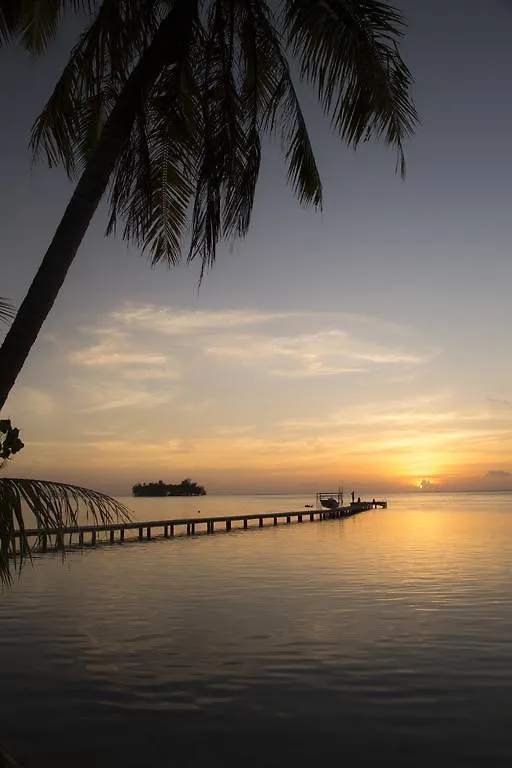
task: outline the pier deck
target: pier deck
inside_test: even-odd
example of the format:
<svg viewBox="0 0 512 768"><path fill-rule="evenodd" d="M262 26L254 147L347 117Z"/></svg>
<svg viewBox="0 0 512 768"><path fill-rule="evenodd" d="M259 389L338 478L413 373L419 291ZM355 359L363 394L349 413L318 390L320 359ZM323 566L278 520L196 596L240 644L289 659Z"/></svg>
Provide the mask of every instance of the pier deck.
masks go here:
<svg viewBox="0 0 512 768"><path fill-rule="evenodd" d="M34 541L36 551L43 552L50 551L56 548L56 537L60 538L61 549L63 543L66 548L93 546L99 543L122 543L128 539L127 533L134 532L130 540L146 540L158 537L169 538L179 535L192 536L200 533L207 534L235 529L261 528L270 520L275 527L280 523L290 524L292 520L298 523L339 519L352 516L376 507L387 508L387 500L372 500L339 507L335 509L307 509L295 511L233 515L212 517L182 518L165 520L116 522L109 524L89 524L72 527L64 527L57 535L55 531L40 529L25 529L25 535ZM17 532L18 539L21 534Z"/></svg>

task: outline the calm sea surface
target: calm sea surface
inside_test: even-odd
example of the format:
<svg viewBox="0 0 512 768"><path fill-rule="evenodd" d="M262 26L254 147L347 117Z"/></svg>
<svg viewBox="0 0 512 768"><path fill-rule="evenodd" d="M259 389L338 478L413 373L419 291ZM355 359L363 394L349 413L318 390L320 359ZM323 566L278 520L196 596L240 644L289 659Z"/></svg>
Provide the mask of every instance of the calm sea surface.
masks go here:
<svg viewBox="0 0 512 768"><path fill-rule="evenodd" d="M71 553L65 563L53 555L38 557L12 589L0 594L0 741L31 768L170 766L310 766L319 760L355 766L396 765L504 766L512 764L512 494L419 494L389 497L389 509L368 512L347 520L276 527L102 547ZM304 497L207 497L199 499L128 500L139 519L234 513L299 509L312 500Z"/></svg>

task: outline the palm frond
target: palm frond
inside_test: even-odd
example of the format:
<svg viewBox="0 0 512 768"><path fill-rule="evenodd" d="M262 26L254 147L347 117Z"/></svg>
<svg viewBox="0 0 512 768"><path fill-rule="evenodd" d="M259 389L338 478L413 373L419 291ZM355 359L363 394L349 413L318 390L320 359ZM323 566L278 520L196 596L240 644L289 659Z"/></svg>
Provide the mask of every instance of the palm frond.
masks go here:
<svg viewBox="0 0 512 768"><path fill-rule="evenodd" d="M284 29L290 47L299 60L301 76L315 85L323 108L332 118L333 124L345 142L355 147L362 141L373 137L382 138L397 149L397 167L403 176L405 172L404 141L413 131L418 118L410 96L412 76L399 52L397 43L403 32L404 19L396 9L379 0L322 0L312 3L307 0L285 0Z"/></svg>
<svg viewBox="0 0 512 768"><path fill-rule="evenodd" d="M292 78L290 68L276 26L276 22L268 5L260 0L251 0L246 25L244 52L250 51L255 60L252 64L246 59L246 71L254 70L254 86L258 94L259 122L262 130L272 132L279 126L286 160L288 164L288 177L300 203L321 206L322 198L322 185L306 123Z"/></svg>
<svg viewBox="0 0 512 768"><path fill-rule="evenodd" d="M153 264L161 262L175 264L181 259L182 244L192 203L199 156L199 132L202 118L197 95L197 74L201 52L196 40L201 37L197 17L191 16L189 31L182 30L182 39L189 37L189 45L184 44L182 55L175 49L176 59L172 66L166 68L155 85L151 98L146 105L142 105L121 152L113 174L110 192L110 215L107 234L115 233L119 219L124 219L123 237L128 241L135 241L143 250L149 252Z"/></svg>
<svg viewBox="0 0 512 768"><path fill-rule="evenodd" d="M14 0L0 0L0 46L10 43L17 38L19 26L19 5L17 6Z"/></svg>
<svg viewBox="0 0 512 768"><path fill-rule="evenodd" d="M317 205L321 204L321 183L306 125L270 9L264 0L218 0L213 5L206 29L203 82L200 94L203 119L201 125L201 160L196 184L192 222L192 240L188 260L199 257L202 264L201 276L214 263L217 243L220 239L246 235L249 227L261 159L261 133L274 131L279 123L291 183L300 201Z"/></svg>
<svg viewBox="0 0 512 768"><path fill-rule="evenodd" d="M77 43L49 99L35 123L32 130L31 147L35 157L44 154L50 168L62 163L71 177L85 167L93 152L103 127L134 65L149 43L160 19L159 4L152 2L134 2L130 0L103 0L94 18Z"/></svg>
<svg viewBox="0 0 512 768"><path fill-rule="evenodd" d="M0 297L0 322L9 322L12 318L14 316L15 312L12 306L8 300L4 298Z"/></svg>
<svg viewBox="0 0 512 768"><path fill-rule="evenodd" d="M153 265L162 262L169 264L178 264L182 250L182 243L186 229L193 190L192 181L194 173L194 153L185 141L178 143L175 137L176 123L172 127L161 120L155 119L145 133L142 123L139 127L139 155L141 159L134 177L133 193L130 199L127 211L124 235L127 240L135 240L141 245L143 252L149 252Z"/></svg>
<svg viewBox="0 0 512 768"><path fill-rule="evenodd" d="M31 54L39 54L45 51L57 32L58 26L66 12L91 14L100 0L0 0L0 44L17 39Z"/></svg>
<svg viewBox="0 0 512 768"><path fill-rule="evenodd" d="M237 150L243 140L244 132L240 109L240 100L233 74L234 26L234 3L218 0L212 6L205 32L203 70L200 87L201 127L201 157L197 175L192 223L192 233L189 260L199 257L202 263L202 272L214 262L217 244L223 235L223 205L225 197L236 183L235 169Z"/></svg>
<svg viewBox="0 0 512 768"><path fill-rule="evenodd" d="M15 572L19 571L37 548L37 541L29 539L25 532L27 528L26 519L27 513L33 517L33 527L43 531L48 531L53 536L56 548L64 552L64 539L63 532L66 527L74 527L85 520L92 520L96 524L106 524L121 521L128 521L130 516L129 510L117 500L96 491L68 484L42 480L3 478L0 481L0 583L10 583Z"/></svg>

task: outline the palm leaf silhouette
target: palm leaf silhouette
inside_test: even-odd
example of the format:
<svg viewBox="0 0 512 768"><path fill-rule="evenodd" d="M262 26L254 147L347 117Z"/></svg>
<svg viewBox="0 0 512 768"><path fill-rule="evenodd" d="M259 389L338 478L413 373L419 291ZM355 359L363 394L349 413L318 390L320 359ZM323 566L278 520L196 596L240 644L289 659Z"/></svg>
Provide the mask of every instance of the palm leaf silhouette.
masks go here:
<svg viewBox="0 0 512 768"><path fill-rule="evenodd" d="M7 299L0 297L0 321L5 322L9 322L15 314L11 304Z"/></svg>
<svg viewBox="0 0 512 768"><path fill-rule="evenodd" d="M19 571L38 549L38 540L27 536L25 531L30 527L49 532L54 546L64 554L64 528L75 527L86 520L95 524L106 524L130 520L129 510L114 498L93 490L68 484L43 480L8 478L0 478L0 583L11 583L14 574Z"/></svg>

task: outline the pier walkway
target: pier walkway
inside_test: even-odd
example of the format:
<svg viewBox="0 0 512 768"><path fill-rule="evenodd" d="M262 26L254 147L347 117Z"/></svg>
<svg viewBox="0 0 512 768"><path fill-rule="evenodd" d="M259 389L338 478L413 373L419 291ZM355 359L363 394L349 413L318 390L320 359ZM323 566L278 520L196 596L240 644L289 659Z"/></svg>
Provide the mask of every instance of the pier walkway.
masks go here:
<svg viewBox="0 0 512 768"><path fill-rule="evenodd" d="M149 540L157 537L168 538L183 535L211 534L222 531L230 531L234 529L263 528L268 521L275 526L281 523L289 524L293 521L298 523L330 520L349 517L376 507L387 508L387 500L373 500L358 502L332 509L306 509L298 511L259 514L249 514L209 517L204 517L146 521L129 521L106 524L92 524L73 527L64 527L57 535L55 531L40 529L25 529L25 535L30 539L34 539L35 551L44 552L54 550L57 543L56 538L60 538L60 547L72 548L88 546L94 546L99 543L122 543L126 540Z"/></svg>

